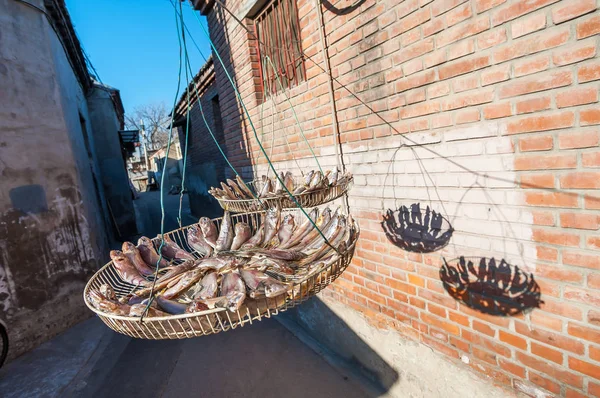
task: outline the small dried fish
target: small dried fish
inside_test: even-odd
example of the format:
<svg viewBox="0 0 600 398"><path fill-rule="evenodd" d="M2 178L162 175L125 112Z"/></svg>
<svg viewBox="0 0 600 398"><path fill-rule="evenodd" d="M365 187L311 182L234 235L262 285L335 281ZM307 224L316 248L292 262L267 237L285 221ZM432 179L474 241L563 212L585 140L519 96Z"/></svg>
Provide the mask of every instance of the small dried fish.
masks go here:
<svg viewBox="0 0 600 398"><path fill-rule="evenodd" d="M245 243L239 248L243 250L244 250L252 248L257 246L261 244L263 240L264 232L264 215L262 215L262 221L260 226L254 235Z"/></svg>
<svg viewBox="0 0 600 398"><path fill-rule="evenodd" d="M141 303L135 304L130 306L129 316L134 316L141 317L146 310L148 304ZM147 317L162 317L170 315L156 308L152 307L148 308Z"/></svg>
<svg viewBox="0 0 600 398"><path fill-rule="evenodd" d="M154 271L143 259L140 252L134 244L130 242L124 242L122 245L122 251L124 255L128 258L138 271L141 274L146 276L153 275Z"/></svg>
<svg viewBox="0 0 600 398"><path fill-rule="evenodd" d="M231 246L234 237L232 225L232 222L229 211L225 211L222 220L219 235L216 242L215 250L216 252L228 250Z"/></svg>
<svg viewBox="0 0 600 398"><path fill-rule="evenodd" d="M236 199L236 196L232 189L227 185L225 183L221 182L220 184L227 199L234 200Z"/></svg>
<svg viewBox="0 0 600 398"><path fill-rule="evenodd" d="M227 270L233 269L238 267L244 264L247 260L243 258L238 257L229 255L219 255L221 256L203 259L198 262L197 267L204 270L215 270L221 273Z"/></svg>
<svg viewBox="0 0 600 398"><path fill-rule="evenodd" d="M218 276L217 272L209 272L204 276L200 282L195 285L192 289L192 299L206 299L215 297L217 293L218 287Z"/></svg>
<svg viewBox="0 0 600 398"><path fill-rule="evenodd" d="M118 301L112 300L103 295L100 291L96 290L90 290L88 296L89 300L94 307L99 310L103 312L110 313L117 315L128 315L131 307L129 305L120 303Z"/></svg>
<svg viewBox="0 0 600 398"><path fill-rule="evenodd" d="M201 217L199 220L199 224L202 231L203 237L205 238L206 242L214 248L216 245L216 241L218 237L218 231L216 225L207 217Z"/></svg>
<svg viewBox="0 0 600 398"><path fill-rule="evenodd" d="M239 222L234 226L235 236L231 245L231 250L236 250L240 248L244 243L250 239L252 235L251 233L251 229L249 225L243 222Z"/></svg>
<svg viewBox="0 0 600 398"><path fill-rule="evenodd" d="M292 192L294 196L302 193L306 191L307 189L307 187L303 185L298 187Z"/></svg>
<svg viewBox="0 0 600 398"><path fill-rule="evenodd" d="M339 174L339 170L336 168L328 177L328 182L330 186L335 186L337 183L338 178Z"/></svg>
<svg viewBox="0 0 600 398"><path fill-rule="evenodd" d="M182 275L184 273L190 270L194 265L194 261L187 261L180 265L167 268L169 271L157 280L154 287L154 292L159 291L168 286L174 282L178 282ZM134 294L139 297L145 297L151 293L152 289L151 283L149 283L147 287L143 289L137 290Z"/></svg>
<svg viewBox="0 0 600 398"><path fill-rule="evenodd" d="M247 270L241 269L240 273L244 281L250 290L249 295L252 299L264 295L268 297L273 297L286 292L288 288L288 286L276 280L263 272L255 270Z"/></svg>
<svg viewBox="0 0 600 398"><path fill-rule="evenodd" d="M278 229L280 218L280 209L277 207L268 210L266 214L265 228L264 237L264 244L269 243L276 233Z"/></svg>
<svg viewBox="0 0 600 398"><path fill-rule="evenodd" d="M260 191L259 196L259 198L264 198L271 195L272 189L272 184L270 179L267 179L265 183Z"/></svg>
<svg viewBox="0 0 600 398"><path fill-rule="evenodd" d="M304 184L308 187L310 184L312 180L313 176L315 172L314 170L310 170L304 177Z"/></svg>
<svg viewBox="0 0 600 398"><path fill-rule="evenodd" d="M226 181L229 186L233 191L237 197L241 199L245 198L245 195L240 188L236 182L230 179L227 179Z"/></svg>
<svg viewBox="0 0 600 398"><path fill-rule="evenodd" d="M281 172L278 174L278 178L276 178L275 193L275 195L281 195L284 191L284 180L285 178L283 172Z"/></svg>
<svg viewBox="0 0 600 398"><path fill-rule="evenodd" d="M250 190L246 184L241 178L239 175L236 175L236 180L240 189L244 192L245 196L245 197L249 199L254 197L254 195L251 190Z"/></svg>
<svg viewBox="0 0 600 398"><path fill-rule="evenodd" d="M177 315L185 313L188 306L188 304L183 304L178 302L174 300L169 300L160 295L156 297L157 304L160 308L170 314Z"/></svg>
<svg viewBox="0 0 600 398"><path fill-rule="evenodd" d="M195 225L191 225L187 231L187 241L189 246L194 250L200 254L205 256L209 256L213 253L213 248L205 239L199 227Z"/></svg>
<svg viewBox="0 0 600 398"><path fill-rule="evenodd" d="M110 300L116 301L117 299L114 289L108 284L102 284L99 288L99 292L105 297Z"/></svg>
<svg viewBox="0 0 600 398"><path fill-rule="evenodd" d="M204 270L199 268L195 268L185 273L182 278L178 281L176 285L168 289L163 293L163 297L167 299L173 298L177 296L198 281L203 276Z"/></svg>
<svg viewBox="0 0 600 398"><path fill-rule="evenodd" d="M231 272L224 275L221 282L221 295L228 297L227 309L232 312L236 312L241 306L245 298L246 294L246 289L243 280L237 272Z"/></svg>
<svg viewBox="0 0 600 398"><path fill-rule="evenodd" d="M323 211L317 219L316 224L317 228L312 228L310 232L303 238L293 245L288 245L289 248L294 248L298 246L303 247L310 242L319 235L319 230L329 223L331 219L331 209L327 207Z"/></svg>
<svg viewBox="0 0 600 398"><path fill-rule="evenodd" d="M115 250L110 251L110 256L113 262L115 268L121 278L126 282L135 285L147 286L149 282L141 276L132 262L121 251Z"/></svg>
<svg viewBox="0 0 600 398"><path fill-rule="evenodd" d="M194 256L187 252L177 245L177 243L172 240L168 235L158 235L158 239L164 239L164 243L161 242L160 246L162 254L172 259L187 260L194 260L195 258Z"/></svg>
<svg viewBox="0 0 600 398"><path fill-rule="evenodd" d="M158 262L160 268L168 267L169 263L166 259L160 257L155 248L152 242L148 237L142 236L138 241L138 245L137 247L143 260L149 265L154 268Z"/></svg>
<svg viewBox="0 0 600 398"><path fill-rule="evenodd" d="M284 218L277 232L278 244L279 245L283 244L290 240L292 236L295 229L295 223L294 216L288 213Z"/></svg>
<svg viewBox="0 0 600 398"><path fill-rule="evenodd" d="M310 212L307 218L302 225L297 228L291 238L287 241L279 246L278 248L283 249L290 247L294 245L306 236L314 227L313 222L316 222L319 212L318 208L313 208Z"/></svg>
<svg viewBox="0 0 600 398"><path fill-rule="evenodd" d="M288 171L285 175L284 178L284 184L285 186L289 192L293 192L294 190L294 181L292 175L292 173Z"/></svg>

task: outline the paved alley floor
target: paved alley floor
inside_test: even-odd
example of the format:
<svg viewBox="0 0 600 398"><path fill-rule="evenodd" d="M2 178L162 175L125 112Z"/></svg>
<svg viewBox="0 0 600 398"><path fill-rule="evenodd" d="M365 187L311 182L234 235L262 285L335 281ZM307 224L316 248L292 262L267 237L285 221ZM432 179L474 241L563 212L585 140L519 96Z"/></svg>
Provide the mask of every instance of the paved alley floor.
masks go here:
<svg viewBox="0 0 600 398"><path fill-rule="evenodd" d="M138 226L138 232L142 235L152 238L161 232L161 214L160 191L141 192L139 198L133 201L136 214L136 218ZM179 228L177 219L179 215L179 204L180 198L179 194L175 195L171 195L165 194L163 203L165 210L165 222L164 231L167 232ZM184 194L182 204L182 225L186 226L198 221L191 213L189 203L189 198L187 194Z"/></svg>
<svg viewBox="0 0 600 398"><path fill-rule="evenodd" d="M2 397L144 397L270 397L340 397L349 398L366 396L358 385L332 367L274 319L267 320L215 335L183 340L154 341L134 339L113 332L95 317L76 326L0 369L0 389Z"/></svg>

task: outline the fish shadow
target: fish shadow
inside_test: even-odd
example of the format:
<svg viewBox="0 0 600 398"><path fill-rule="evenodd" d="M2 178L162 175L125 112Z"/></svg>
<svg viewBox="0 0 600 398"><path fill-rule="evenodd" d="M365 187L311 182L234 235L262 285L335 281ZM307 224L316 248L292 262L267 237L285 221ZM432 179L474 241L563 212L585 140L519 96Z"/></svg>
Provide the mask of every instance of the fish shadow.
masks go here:
<svg viewBox="0 0 600 398"><path fill-rule="evenodd" d="M428 253L439 250L447 245L454 231L449 221L439 213L427 206L424 212L422 211L419 203L414 203L408 208L404 205L395 211L388 209L383 217L381 224L388 240L396 246L409 252Z"/></svg>
<svg viewBox="0 0 600 398"><path fill-rule="evenodd" d="M466 258L462 256L460 258L447 261L443 259L444 263L439 272L441 280L446 291L456 300L471 308L486 314L498 316L513 316L539 308L542 303L541 296L541 290L535 279L533 274L523 271L517 266L510 265L503 258L499 262L493 258ZM474 265L479 262L478 266Z"/></svg>

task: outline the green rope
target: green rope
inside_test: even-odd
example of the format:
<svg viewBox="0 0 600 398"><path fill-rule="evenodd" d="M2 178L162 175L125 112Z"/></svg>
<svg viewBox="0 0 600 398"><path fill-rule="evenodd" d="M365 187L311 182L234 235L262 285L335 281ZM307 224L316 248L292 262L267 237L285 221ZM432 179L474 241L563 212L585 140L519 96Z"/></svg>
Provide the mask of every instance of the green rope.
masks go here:
<svg viewBox="0 0 600 398"><path fill-rule="evenodd" d="M322 174L324 174L320 164L317 157L314 152L304 133L304 131L302 127L294 107L289 98L281 82L279 75L275 66L268 55L263 57L268 61L275 74L278 83L281 90L290 106L296 122L299 128L301 134L308 147L316 162L318 167Z"/></svg>
<svg viewBox="0 0 600 398"><path fill-rule="evenodd" d="M148 302L139 320L143 321L144 316L146 316L154 298L154 290L157 278L158 278L159 265L163 258L162 249L165 243L164 236L165 211L164 204L164 183L167 166L167 161L170 150L172 139L172 135L174 118L172 116L171 120L169 130L167 147L161 180L160 195L161 217L161 243L158 251L159 257L155 266L154 277ZM182 51L181 40L179 34L179 25L177 15L175 17L176 26L178 34L179 48L179 59L178 74L177 89L174 100L173 109L175 108L178 99L181 86L182 56Z"/></svg>
<svg viewBox="0 0 600 398"><path fill-rule="evenodd" d="M194 85L194 91L197 95L199 108L202 118L209 133L227 164L233 171L236 175L240 177L251 193L254 199L258 200L261 207L263 204L262 200L255 194L253 189L241 178L241 176L230 162L217 140L206 118L200 98L200 94ZM175 5L171 0L171 3L181 20L182 28L183 46L183 50L185 54L186 66L186 77L188 72L193 75L185 38L184 29L187 31L189 36L206 63L207 59L202 52L191 34L184 21L183 13L181 8L181 4L179 13ZM189 124L189 113L190 109L189 100L189 80L187 89L188 95L188 104L187 108L188 122Z"/></svg>
<svg viewBox="0 0 600 398"><path fill-rule="evenodd" d="M179 203L178 222L180 229L182 226L182 205L185 188L185 181L187 166L188 145L189 129L189 122L190 120L189 115L190 111L189 106L186 111L185 146L183 164L183 168L182 183ZM182 29L181 30L181 35L183 42L184 48L187 48L185 37L185 32L183 28L183 15L181 2L179 4L180 10L179 16ZM187 87L189 87L189 75L188 68L185 69ZM187 101L189 105L190 99L190 93L189 89L186 89L187 97ZM189 60L187 51L186 49L185 54L186 63L189 64ZM172 118L176 117L175 116L175 109L173 109L172 114Z"/></svg>
<svg viewBox="0 0 600 398"><path fill-rule="evenodd" d="M284 182L277 173L275 168L268 156L263 146L258 137L258 134L251 119L249 112L247 109L239 91L233 79L229 73L216 47L212 41L209 34L202 24L196 12L194 15L199 23L202 30L207 38L214 53L220 62L227 77L234 90L239 101L248 119L248 121L259 146L273 172L283 188L288 194L290 198L317 230L328 246L338 253L337 248L333 247L329 241L315 223L296 199L293 194L289 191Z"/></svg>

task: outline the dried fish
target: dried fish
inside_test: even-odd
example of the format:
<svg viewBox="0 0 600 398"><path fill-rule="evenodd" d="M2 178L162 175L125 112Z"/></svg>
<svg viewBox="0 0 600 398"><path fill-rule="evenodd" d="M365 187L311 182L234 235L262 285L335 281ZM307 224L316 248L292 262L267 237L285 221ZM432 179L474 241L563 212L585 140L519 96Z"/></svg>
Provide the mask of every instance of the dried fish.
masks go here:
<svg viewBox="0 0 600 398"><path fill-rule="evenodd" d="M278 230L277 234L278 242L277 246L281 245L289 241L292 236L295 229L295 223L294 216L288 213L284 218Z"/></svg>
<svg viewBox="0 0 600 398"><path fill-rule="evenodd" d="M163 298L169 299L177 296L198 281L203 276L204 270L199 268L195 268L185 273L182 278L178 281L176 285L166 290L163 294Z"/></svg>
<svg viewBox="0 0 600 398"><path fill-rule="evenodd" d="M156 296L156 300L159 307L170 314L177 315L185 313L187 308L188 308L188 304L184 304L174 300L169 300L161 296Z"/></svg>
<svg viewBox="0 0 600 398"><path fill-rule="evenodd" d="M254 235L245 243L240 247L243 250L255 247L261 244L263 240L264 234L264 224L265 226L264 219L265 219L264 215L261 215L262 219L260 227L258 229Z"/></svg>
<svg viewBox="0 0 600 398"><path fill-rule="evenodd" d="M252 299L264 295L268 297L273 297L286 292L289 286L280 282L261 271L253 270L247 270L241 269L240 273L244 281L250 290L249 295Z"/></svg>
<svg viewBox="0 0 600 398"><path fill-rule="evenodd" d="M287 241L281 244L278 248L283 249L293 246L295 244L305 237L314 227L313 222L315 222L318 216L319 211L318 208L315 208L310 211L309 216L302 225L297 228L294 232L291 238Z"/></svg>
<svg viewBox="0 0 600 398"><path fill-rule="evenodd" d="M315 171L314 170L310 170L304 177L304 184L308 187L310 184L312 180L313 176L315 173Z"/></svg>
<svg viewBox="0 0 600 398"><path fill-rule="evenodd" d="M292 176L292 173L288 171L285 175L284 178L284 184L286 188L289 192L293 192L294 190L294 180Z"/></svg>
<svg viewBox="0 0 600 398"><path fill-rule="evenodd" d="M232 222L229 211L225 211L222 220L219 235L216 242L215 251L222 251L229 250L233 241L234 235L233 233Z"/></svg>
<svg viewBox="0 0 600 398"><path fill-rule="evenodd" d="M136 304L130 306L129 316L134 316L141 317L146 310L147 304L142 303ZM162 317L167 316L170 314L149 306L147 314L148 317Z"/></svg>
<svg viewBox="0 0 600 398"><path fill-rule="evenodd" d="M138 249L133 243L129 242L124 242L122 245L122 251L129 259L141 275L150 276L148 275L153 275L154 271L143 259Z"/></svg>
<svg viewBox="0 0 600 398"><path fill-rule="evenodd" d="M90 302L94 307L100 311L117 315L128 315L130 310L130 306L126 304L119 303L118 301L112 300L103 295L100 291L96 290L90 290L88 297Z"/></svg>
<svg viewBox="0 0 600 398"><path fill-rule="evenodd" d="M167 235L158 235L158 239L164 240L159 247L163 255L172 259L185 260L194 260L195 257L180 247Z"/></svg>
<svg viewBox="0 0 600 398"><path fill-rule="evenodd" d="M331 186L335 186L337 183L338 178L339 174L339 170L336 168L328 177L328 184Z"/></svg>
<svg viewBox="0 0 600 398"><path fill-rule="evenodd" d="M249 189L245 182L243 181L239 175L236 175L236 180L240 189L244 192L245 196L245 197L249 199L254 197L254 196L253 192Z"/></svg>
<svg viewBox="0 0 600 398"><path fill-rule="evenodd" d="M220 184L227 199L234 200L236 199L236 196L232 189L227 185L225 183L221 182Z"/></svg>
<svg viewBox="0 0 600 398"><path fill-rule="evenodd" d="M236 182L230 179L227 179L226 181L229 186L233 191L237 197L237 198L242 199L246 198L245 197L245 195L240 188Z"/></svg>
<svg viewBox="0 0 600 398"><path fill-rule="evenodd" d="M115 268L121 278L126 282L135 285L147 286L149 282L141 276L132 262L121 251L115 250L110 251L110 256L113 262Z"/></svg>
<svg viewBox="0 0 600 398"><path fill-rule="evenodd" d="M272 191L272 184L270 179L267 179L265 183L260 191L259 196L259 198L264 198L270 196L270 195Z"/></svg>
<svg viewBox="0 0 600 398"><path fill-rule="evenodd" d="M249 225L243 222L238 222L234 228L235 232L235 236L232 242L231 246L231 250L236 250L240 248L245 242L249 240L252 235L251 233L251 229Z"/></svg>
<svg viewBox="0 0 600 398"><path fill-rule="evenodd" d="M218 231L216 225L207 217L201 217L199 220L199 224L202 231L203 236L208 244L214 248L216 245L216 241L218 237Z"/></svg>
<svg viewBox="0 0 600 398"><path fill-rule="evenodd" d="M246 291L244 283L240 275L236 272L231 272L224 275L221 284L221 295L228 297L227 309L232 312L236 312L241 306L244 300L246 295Z"/></svg>
<svg viewBox="0 0 600 398"><path fill-rule="evenodd" d="M218 287L218 276L217 272L210 272L203 277L203 278L195 287L194 292L192 292L192 299L206 299L215 297L217 293Z"/></svg>
<svg viewBox="0 0 600 398"><path fill-rule="evenodd" d="M199 227L195 225L191 225L187 231L187 241L189 246L194 250L201 255L207 256L211 255L213 251L213 247L206 241Z"/></svg>
<svg viewBox="0 0 600 398"><path fill-rule="evenodd" d="M277 231L279 226L280 216L280 209L277 207L268 210L266 216L264 239L263 244L268 244L275 235Z"/></svg>
<svg viewBox="0 0 600 398"><path fill-rule="evenodd" d="M168 261L164 258L161 258L157 252L152 242L148 237L142 236L138 241L138 245L137 247L143 260L149 265L154 268L158 262L159 268L163 268L169 265Z"/></svg>

